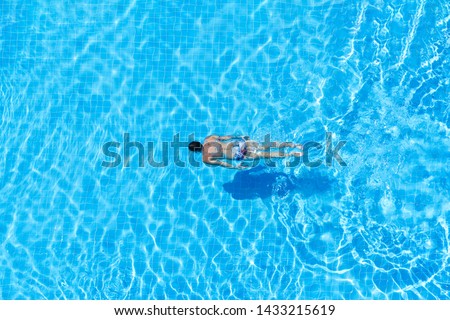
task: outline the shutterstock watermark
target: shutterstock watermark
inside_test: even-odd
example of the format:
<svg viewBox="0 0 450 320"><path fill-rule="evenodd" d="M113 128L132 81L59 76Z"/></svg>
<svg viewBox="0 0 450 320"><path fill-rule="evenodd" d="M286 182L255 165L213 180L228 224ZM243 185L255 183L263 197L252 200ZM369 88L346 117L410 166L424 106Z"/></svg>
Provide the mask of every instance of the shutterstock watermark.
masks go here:
<svg viewBox="0 0 450 320"><path fill-rule="evenodd" d="M200 156L211 154L215 158L231 162L237 160L233 156L234 148L244 148L245 152L240 159L245 163L245 167L255 167L262 163L269 167L275 167L281 164L273 159L286 158L284 166L289 167L295 167L302 164L308 167L318 167L322 165L332 166L334 161L341 166L348 166L339 153L347 141L342 140L333 146L332 132L326 132L325 139L325 155L317 155L324 147L323 143L312 141L305 142L297 152L287 152L286 149L299 149L293 143L272 141L270 134L265 134L263 142L258 142L245 137L233 137L229 139L209 139L203 146ZM110 141L103 144L102 149L105 159L101 164L104 168L115 168L121 165L125 168L131 167L133 157L133 166L137 165L140 169L148 166L156 168L167 167L172 160L174 166L183 167L189 166L200 167L203 161L196 160L196 152L189 151L188 147L190 142L195 140L195 134L190 134L187 141L181 141L179 132L174 135L172 141L164 141L160 143L161 156L157 160L155 154L155 142L142 143L138 141L131 141L129 133L124 133L122 142ZM187 154L187 161L183 160L182 154Z"/></svg>

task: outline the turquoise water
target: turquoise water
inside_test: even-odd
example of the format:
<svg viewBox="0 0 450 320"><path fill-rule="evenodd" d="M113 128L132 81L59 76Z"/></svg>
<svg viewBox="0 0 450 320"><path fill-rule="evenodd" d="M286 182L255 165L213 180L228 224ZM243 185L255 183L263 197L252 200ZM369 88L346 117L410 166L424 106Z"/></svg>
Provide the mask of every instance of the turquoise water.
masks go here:
<svg viewBox="0 0 450 320"><path fill-rule="evenodd" d="M79 1L8 1L0 3L0 296L4 299L446 299L450 298L449 234L450 208L449 185L449 46L450 5L444 1L156 1L114 1L106 3ZM175 165L139 168L137 150L132 151L131 167L102 168L102 145L109 141L121 141L128 132L132 141L155 142L156 159L161 159L164 141L171 141L177 132L185 142L192 133L199 140L210 134L247 134L259 141L268 133L274 140L325 143L325 132L333 132L333 143L348 141L340 153L348 166L288 167L279 159L275 168L262 166L246 171ZM180 156L186 161L189 152L183 148ZM323 159L323 149L315 155Z"/></svg>

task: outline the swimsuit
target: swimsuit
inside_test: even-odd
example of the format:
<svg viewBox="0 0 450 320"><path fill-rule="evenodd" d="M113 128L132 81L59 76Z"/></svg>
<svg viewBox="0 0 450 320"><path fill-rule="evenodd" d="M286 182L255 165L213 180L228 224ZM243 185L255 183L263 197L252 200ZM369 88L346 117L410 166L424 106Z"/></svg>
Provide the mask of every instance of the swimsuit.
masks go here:
<svg viewBox="0 0 450 320"><path fill-rule="evenodd" d="M241 139L240 140L236 140L233 144L232 151L234 161L235 160L239 160L237 161L243 160L247 152L246 143L245 145L245 140Z"/></svg>

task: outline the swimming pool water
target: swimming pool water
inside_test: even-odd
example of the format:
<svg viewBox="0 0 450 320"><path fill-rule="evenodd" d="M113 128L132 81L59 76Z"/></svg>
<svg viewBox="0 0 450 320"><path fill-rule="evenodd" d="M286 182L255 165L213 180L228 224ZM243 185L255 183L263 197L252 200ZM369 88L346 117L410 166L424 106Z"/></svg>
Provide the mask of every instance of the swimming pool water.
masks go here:
<svg viewBox="0 0 450 320"><path fill-rule="evenodd" d="M438 0L388 1L191 1L7 1L0 3L0 297L4 299L448 299L450 295L449 237L449 46L450 5ZM333 142L347 141L340 154L348 165L286 168L280 160L276 168L261 166L244 172L218 168L169 165L163 168L139 167L136 149L132 152L131 167L104 168L103 143L122 140L128 132L132 141L155 142L157 160L162 156L162 141L171 141L177 132L185 142L192 133L200 140L209 134L245 134L261 141L266 133L276 140L325 143L325 132L333 132Z"/></svg>

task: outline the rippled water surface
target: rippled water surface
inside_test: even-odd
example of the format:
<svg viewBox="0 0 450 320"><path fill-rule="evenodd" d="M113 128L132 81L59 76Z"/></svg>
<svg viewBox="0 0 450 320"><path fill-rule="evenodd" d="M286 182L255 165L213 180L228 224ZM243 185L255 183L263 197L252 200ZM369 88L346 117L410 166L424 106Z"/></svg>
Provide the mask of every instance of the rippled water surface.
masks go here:
<svg viewBox="0 0 450 320"><path fill-rule="evenodd" d="M102 4L83 1L3 1L0 6L0 296L5 299L450 299L449 232L450 211L449 182L449 94L450 4L439 0L388 1L114 1ZM267 133L277 140L325 143L325 132L332 132L334 146L340 139L348 142L339 152L347 164L309 168L303 165L288 168L279 160L276 167L261 166L247 171L175 165L172 159L166 168L138 167L137 150L132 150L131 168L104 168L102 146L107 141L122 141L126 132L132 141L154 142L158 161L163 153L162 141L170 141L177 132L184 141L193 133L199 140L209 134L247 134L260 141ZM187 149L181 149L181 160L188 159ZM324 149L314 155L324 160Z"/></svg>

